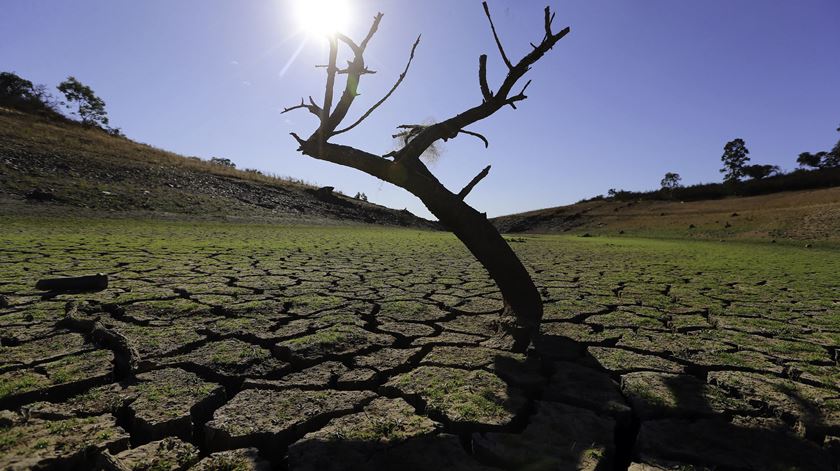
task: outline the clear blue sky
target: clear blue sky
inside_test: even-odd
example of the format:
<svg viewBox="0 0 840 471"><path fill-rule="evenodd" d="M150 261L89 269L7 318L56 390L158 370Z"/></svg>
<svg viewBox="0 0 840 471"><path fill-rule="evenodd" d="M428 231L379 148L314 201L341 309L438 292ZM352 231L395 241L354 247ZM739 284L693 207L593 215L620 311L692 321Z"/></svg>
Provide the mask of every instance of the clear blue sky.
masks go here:
<svg viewBox="0 0 840 471"><path fill-rule="evenodd" d="M470 195L469 202L490 216L569 203L613 189L655 189L665 171L680 172L685 183L717 181L723 144L736 136L746 139L753 161L794 169L797 153L829 149L840 136L835 132L840 120L840 3L836 0L551 0L559 26L571 25L572 31L530 74L529 99L515 111L508 108L472 128L490 137L490 149L466 136L446 144L442 159L431 168L455 192L488 163L494 165L490 176ZM325 62L323 43L301 34L288 0L127 0L3 0L0 22L0 68L53 87L69 74L88 84L106 101L111 121L133 139L186 155L228 157L239 165L336 186L346 193L365 192L372 201L430 216L420 202L406 192L361 173L299 155L288 131L311 132L315 123L308 113L280 115L280 109L308 95L323 96L323 70L312 65ZM356 113L385 93L403 66L415 35L424 34L412 71L395 96L362 126L336 140L382 154L392 149L394 125L446 118L480 101L476 64L481 53L490 55L491 85L498 83L503 69L478 0L356 0L352 34L362 35L377 10L386 14L369 51L368 64L379 73L363 80ZM494 0L489 3L509 55L519 57L541 38L543 0Z"/></svg>

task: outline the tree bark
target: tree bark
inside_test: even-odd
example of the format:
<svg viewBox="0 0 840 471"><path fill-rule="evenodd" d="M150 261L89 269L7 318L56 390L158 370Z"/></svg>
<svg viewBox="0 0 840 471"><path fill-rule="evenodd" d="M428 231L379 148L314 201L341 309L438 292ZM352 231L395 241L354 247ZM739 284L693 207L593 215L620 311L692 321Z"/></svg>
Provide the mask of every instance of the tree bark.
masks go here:
<svg viewBox="0 0 840 471"><path fill-rule="evenodd" d="M500 315L496 337L492 340L491 345L500 348L508 348L518 352L524 352L538 333L543 313L543 309L541 297L529 273L513 250L484 214L478 212L435 180L421 179L411 179L405 188L420 199L424 204L468 249L485 268L500 290L504 301L504 308Z"/></svg>

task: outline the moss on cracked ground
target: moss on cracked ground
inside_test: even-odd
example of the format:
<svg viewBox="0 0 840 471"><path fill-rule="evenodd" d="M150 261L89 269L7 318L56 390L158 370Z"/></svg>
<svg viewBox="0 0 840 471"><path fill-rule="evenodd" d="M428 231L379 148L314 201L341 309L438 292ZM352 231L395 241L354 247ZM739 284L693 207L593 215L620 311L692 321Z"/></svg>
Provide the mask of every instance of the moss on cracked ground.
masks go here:
<svg viewBox="0 0 840 471"><path fill-rule="evenodd" d="M523 360L487 348L500 298L484 270L452 234L381 228L314 228L173 221L38 219L0 216L0 293L4 299L0 317L0 408L42 405L34 412L90 415L136 408L154 423L181 421L190 435L189 410L215 394L211 383L248 385L214 412L205 432L208 451L270 445L265 437L290 439L328 429L334 439L366 441L414 440L436 420L455 433L506 433L505 426L528 410L519 387L540 396L624 418L627 408L602 408L572 394L538 395L542 384L511 372ZM840 423L836 390L840 312L837 288L840 248L827 244L808 249L783 244L585 237L531 236L513 246L537 283L546 306L538 347L548 370L554 361L573 362L610 384L656 372L659 377L689 376L681 390L698 390L697 404L667 396L662 388L639 388L634 394L651 409L649 417L698 416L719 421L796 419L804 433L789 420L778 426L805 437L835 436ZM81 342L61 321L67 300L80 301L84 319L99 318L105 327L124 337L140 356L140 371L152 372L175 366L192 372L206 383L192 387L158 375L137 383L127 399L113 376L116 357L102 345ZM49 459L51 429L59 433L69 426L55 421L33 428L19 423L0 430L0 450L10 447ZM39 278L100 272L109 273L109 289L96 293L61 294L49 299L33 288ZM362 411L379 396L400 397L412 405L404 413ZM121 437L119 429L104 425L92 432L94 439L104 443ZM609 459L598 455L600 444L584 458L593 462ZM745 397L756 411L727 399ZM169 417L176 404L183 415Z"/></svg>
<svg viewBox="0 0 840 471"><path fill-rule="evenodd" d="M494 374L482 370L468 371L451 368L431 367L423 366L392 379L386 386L407 395L419 397L426 405L428 411L442 415L448 420L455 423L474 423L489 426L497 426L509 423L524 404L524 399L518 391L512 389Z"/></svg>

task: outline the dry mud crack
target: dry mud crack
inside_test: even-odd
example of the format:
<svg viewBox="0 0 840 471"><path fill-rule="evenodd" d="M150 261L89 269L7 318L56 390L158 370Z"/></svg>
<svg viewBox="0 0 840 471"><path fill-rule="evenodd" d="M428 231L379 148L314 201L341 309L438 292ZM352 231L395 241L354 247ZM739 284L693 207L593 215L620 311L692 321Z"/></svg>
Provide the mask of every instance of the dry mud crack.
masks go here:
<svg viewBox="0 0 840 471"><path fill-rule="evenodd" d="M167 228L151 228L147 239L49 237L24 243L7 234L0 257L0 469L428 469L837 470L840 447L839 292L831 277L814 270L785 274L772 268L749 270L746 261L708 267L631 247L610 247L550 238L528 238L516 246L540 286L547 307L541 334L528 356L483 347L493 332L493 320L502 303L493 284L453 238L437 234L395 230L393 238L373 231L295 229L282 231L283 243L274 242L275 232L260 233L254 244L219 243L216 232L186 234L192 241L148 248L148 241L165 235ZM45 296L32 288L37 278L105 271L112 277L108 291Z"/></svg>

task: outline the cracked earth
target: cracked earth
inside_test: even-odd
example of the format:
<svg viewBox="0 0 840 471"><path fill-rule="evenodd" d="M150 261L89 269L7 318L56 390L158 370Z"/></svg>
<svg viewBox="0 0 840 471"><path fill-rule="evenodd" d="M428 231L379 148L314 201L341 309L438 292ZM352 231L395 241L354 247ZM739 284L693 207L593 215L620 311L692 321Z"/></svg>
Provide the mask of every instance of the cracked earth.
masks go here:
<svg viewBox="0 0 840 471"><path fill-rule="evenodd" d="M0 236L0 469L426 469L837 470L840 445L840 300L837 252L690 242L655 245L529 236L512 242L539 286L546 306L542 332L529 355L516 354L487 347L502 302L495 285L453 236L408 230L317 229L165 224L125 228L117 221L85 227L33 228L21 223ZM111 286L98 293L47 293L33 289L38 278L107 272Z"/></svg>

